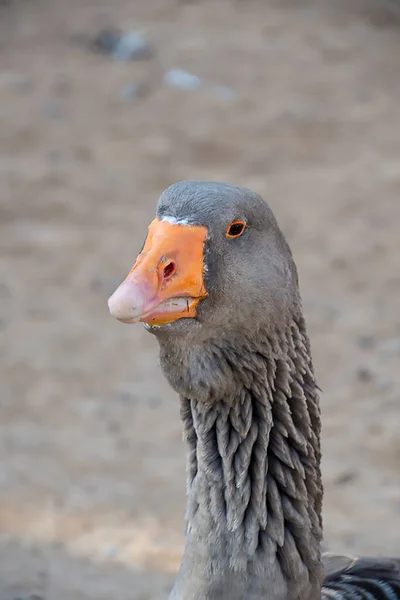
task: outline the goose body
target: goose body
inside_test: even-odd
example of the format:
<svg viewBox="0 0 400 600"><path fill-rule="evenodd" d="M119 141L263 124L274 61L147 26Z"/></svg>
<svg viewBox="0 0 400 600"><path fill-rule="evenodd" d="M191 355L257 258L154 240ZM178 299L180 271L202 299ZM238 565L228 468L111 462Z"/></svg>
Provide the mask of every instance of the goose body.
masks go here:
<svg viewBox="0 0 400 600"><path fill-rule="evenodd" d="M323 558L325 576L323 582L321 595L323 600L397 600L400 596L400 559L385 559L363 558L325 554Z"/></svg>
<svg viewBox="0 0 400 600"><path fill-rule="evenodd" d="M182 421L187 449L187 542L179 573L169 600L400 600L400 561L321 555L322 523L322 484L320 470L320 415L318 389L315 379L308 336L302 312L296 268L290 250L267 203L249 190L225 184L187 181L175 184L162 193L141 254L127 277L108 301L111 314L124 323L142 322L159 341L161 366L170 384L180 396Z"/></svg>

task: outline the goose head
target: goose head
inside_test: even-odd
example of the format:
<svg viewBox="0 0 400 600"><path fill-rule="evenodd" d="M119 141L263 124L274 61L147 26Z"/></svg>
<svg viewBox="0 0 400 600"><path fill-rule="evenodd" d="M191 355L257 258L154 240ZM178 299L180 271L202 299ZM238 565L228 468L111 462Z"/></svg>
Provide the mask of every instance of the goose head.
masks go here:
<svg viewBox="0 0 400 600"><path fill-rule="evenodd" d="M160 338L171 338L207 340L220 336L255 334L261 327L268 331L283 325L299 302L297 273L290 250L267 203L256 194L246 189L219 183L184 181L171 186L164 191L158 202L156 216L150 225L143 249L125 280L110 297L108 303L111 314L120 321L130 324L143 322L148 330Z"/></svg>

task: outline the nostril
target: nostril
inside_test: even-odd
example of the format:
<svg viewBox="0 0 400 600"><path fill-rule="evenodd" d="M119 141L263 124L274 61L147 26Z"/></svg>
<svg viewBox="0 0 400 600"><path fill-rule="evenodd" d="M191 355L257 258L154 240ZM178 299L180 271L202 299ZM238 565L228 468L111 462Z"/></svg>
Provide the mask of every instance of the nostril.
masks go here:
<svg viewBox="0 0 400 600"><path fill-rule="evenodd" d="M172 261L171 261L164 267L163 271L163 275L164 279L167 279L171 277L175 271L175 263Z"/></svg>

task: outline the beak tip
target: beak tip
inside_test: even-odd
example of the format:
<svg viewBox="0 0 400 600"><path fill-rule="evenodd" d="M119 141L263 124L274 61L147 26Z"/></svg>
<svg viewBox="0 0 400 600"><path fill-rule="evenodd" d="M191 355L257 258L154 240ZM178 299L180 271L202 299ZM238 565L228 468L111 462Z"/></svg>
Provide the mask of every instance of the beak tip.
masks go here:
<svg viewBox="0 0 400 600"><path fill-rule="evenodd" d="M108 299L108 306L111 316L120 321L126 323L134 323L140 320L140 316L143 312L143 302L139 291L129 282L124 281Z"/></svg>
<svg viewBox="0 0 400 600"><path fill-rule="evenodd" d="M108 298L108 299L107 303L110 314L113 317L118 318L118 312L116 304L114 300L115 292Z"/></svg>

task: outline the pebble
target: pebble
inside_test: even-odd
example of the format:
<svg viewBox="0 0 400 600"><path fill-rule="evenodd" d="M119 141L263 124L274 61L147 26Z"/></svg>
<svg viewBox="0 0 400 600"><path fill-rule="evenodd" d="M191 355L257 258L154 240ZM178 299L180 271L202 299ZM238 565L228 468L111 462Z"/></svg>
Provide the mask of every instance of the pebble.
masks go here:
<svg viewBox="0 0 400 600"><path fill-rule="evenodd" d="M373 336L368 334L364 334L359 336L357 341L360 348L366 349L370 349L374 347L375 345L375 340Z"/></svg>
<svg viewBox="0 0 400 600"><path fill-rule="evenodd" d="M151 58L154 54L153 48L148 39L142 34L134 31L123 33L113 29L107 29L100 32L93 41L93 45L95 49L101 52L111 54L117 60L125 61L134 60L143 60Z"/></svg>
<svg viewBox="0 0 400 600"><path fill-rule="evenodd" d="M117 391L116 396L117 400L122 403L125 404L133 404L136 402L136 398L134 394L128 391Z"/></svg>
<svg viewBox="0 0 400 600"><path fill-rule="evenodd" d="M152 47L146 37L141 34L133 32L124 34L120 37L115 46L113 52L114 59L125 61L132 60L143 60L151 58L153 55Z"/></svg>
<svg viewBox="0 0 400 600"><path fill-rule="evenodd" d="M96 50L106 53L112 54L122 34L116 30L110 29L108 30L103 30L97 35L93 41L93 45Z"/></svg>
<svg viewBox="0 0 400 600"><path fill-rule="evenodd" d="M235 91L227 86L208 84L203 81L197 76L182 69L169 69L164 75L164 81L168 86L184 90L191 91L196 90L202 87L205 87L212 91L222 99L228 101L232 101L236 100L236 95Z"/></svg>
<svg viewBox="0 0 400 600"><path fill-rule="evenodd" d="M346 470L341 473L335 478L334 483L337 485L343 485L349 483L353 481L357 478L357 474L355 471L351 470Z"/></svg>
<svg viewBox="0 0 400 600"><path fill-rule="evenodd" d="M164 76L164 80L168 86L188 90L194 90L200 88L202 85L202 80L198 77L184 70L180 69L171 69L166 72Z"/></svg>
<svg viewBox="0 0 400 600"><path fill-rule="evenodd" d="M366 367L359 367L356 372L357 378L359 381L364 382L371 382L373 378L372 372Z"/></svg>

